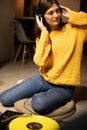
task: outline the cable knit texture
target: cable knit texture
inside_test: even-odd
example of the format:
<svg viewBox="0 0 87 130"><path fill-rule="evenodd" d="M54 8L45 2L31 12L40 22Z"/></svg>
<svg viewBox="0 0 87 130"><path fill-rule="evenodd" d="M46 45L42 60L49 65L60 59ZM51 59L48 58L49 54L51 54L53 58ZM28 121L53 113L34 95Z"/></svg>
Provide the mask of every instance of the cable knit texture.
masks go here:
<svg viewBox="0 0 87 130"><path fill-rule="evenodd" d="M36 41L36 51L34 57L34 62L40 67L39 72L40 70L40 73L45 80L51 83L58 85L69 85L74 86L72 85L79 86L80 86L81 82L80 75L81 63L83 48L83 44L86 40L87 42L87 13L82 12L78 12L72 11L69 18L68 23L60 30L49 32L45 30L41 32L41 34L40 38L37 38Z"/></svg>

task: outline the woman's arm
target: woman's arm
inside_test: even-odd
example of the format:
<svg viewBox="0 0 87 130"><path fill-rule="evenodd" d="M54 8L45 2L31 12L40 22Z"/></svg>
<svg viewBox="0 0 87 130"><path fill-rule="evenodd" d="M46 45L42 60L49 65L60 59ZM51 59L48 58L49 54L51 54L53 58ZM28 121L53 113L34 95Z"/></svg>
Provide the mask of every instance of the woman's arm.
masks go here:
<svg viewBox="0 0 87 130"><path fill-rule="evenodd" d="M87 25L87 13L80 11L78 12L71 10L68 8L64 6L60 6L62 9L62 15L65 17L69 18L68 22L75 25L83 25ZM86 27L87 27L87 26L86 26Z"/></svg>
<svg viewBox="0 0 87 130"><path fill-rule="evenodd" d="M36 41L36 47L34 57L34 59L33 59L36 65L41 66L39 67L45 66L46 63L48 59L49 54L51 49L51 45L49 37L49 32L44 30L44 31L41 32L41 34L40 38L37 38Z"/></svg>
<svg viewBox="0 0 87 130"><path fill-rule="evenodd" d="M41 33L40 38L37 38L36 41L36 49L34 57L34 60L35 64L36 64L41 67L42 66L44 66L45 65L49 55L51 49L51 45L49 35L49 33L44 25L43 26L42 17L40 20L38 16L36 16L36 21L38 25L39 29L40 27Z"/></svg>
<svg viewBox="0 0 87 130"><path fill-rule="evenodd" d="M69 19L69 23L76 25L80 25L81 26L85 25L85 26L87 30L87 13L81 11L79 12L71 11Z"/></svg>
<svg viewBox="0 0 87 130"><path fill-rule="evenodd" d="M70 9L64 6L60 6L62 10L62 15L65 17L69 18L71 11Z"/></svg>

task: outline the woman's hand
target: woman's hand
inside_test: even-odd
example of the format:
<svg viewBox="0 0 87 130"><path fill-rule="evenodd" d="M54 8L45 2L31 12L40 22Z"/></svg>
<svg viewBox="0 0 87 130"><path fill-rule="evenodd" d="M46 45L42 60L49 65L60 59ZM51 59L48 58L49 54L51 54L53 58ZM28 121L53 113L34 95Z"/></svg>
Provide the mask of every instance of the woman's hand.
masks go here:
<svg viewBox="0 0 87 130"><path fill-rule="evenodd" d="M69 18L71 11L70 9L64 6L60 6L62 9L62 15L65 17Z"/></svg>
<svg viewBox="0 0 87 130"><path fill-rule="evenodd" d="M43 24L42 19L42 17L38 18L40 17L37 15L36 16L36 20L37 24L41 31L44 30L46 30L46 28Z"/></svg>

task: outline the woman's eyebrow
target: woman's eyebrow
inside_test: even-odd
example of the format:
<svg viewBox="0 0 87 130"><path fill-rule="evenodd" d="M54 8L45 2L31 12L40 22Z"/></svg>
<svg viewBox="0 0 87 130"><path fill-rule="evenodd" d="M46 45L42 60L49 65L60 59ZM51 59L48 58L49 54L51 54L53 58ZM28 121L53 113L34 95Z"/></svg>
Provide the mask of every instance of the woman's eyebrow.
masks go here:
<svg viewBox="0 0 87 130"><path fill-rule="evenodd" d="M46 12L47 13L53 12L59 10L60 12L60 8L59 7L55 9L51 9Z"/></svg>

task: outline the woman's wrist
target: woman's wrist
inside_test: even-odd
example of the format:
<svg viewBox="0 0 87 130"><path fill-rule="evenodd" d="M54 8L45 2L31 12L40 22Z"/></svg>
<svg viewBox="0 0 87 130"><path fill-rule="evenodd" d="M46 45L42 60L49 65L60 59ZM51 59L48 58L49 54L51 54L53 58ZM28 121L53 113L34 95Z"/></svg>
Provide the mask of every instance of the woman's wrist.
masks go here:
<svg viewBox="0 0 87 130"><path fill-rule="evenodd" d="M42 27L41 29L40 27L41 31L47 30L47 28L46 27Z"/></svg>

